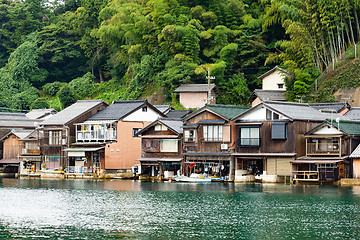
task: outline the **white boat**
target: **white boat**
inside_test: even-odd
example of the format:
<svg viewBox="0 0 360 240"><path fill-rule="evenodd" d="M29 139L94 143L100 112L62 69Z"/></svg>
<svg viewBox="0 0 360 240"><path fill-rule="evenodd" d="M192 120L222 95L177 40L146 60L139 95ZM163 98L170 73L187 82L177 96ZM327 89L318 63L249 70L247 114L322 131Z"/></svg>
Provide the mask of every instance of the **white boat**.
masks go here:
<svg viewBox="0 0 360 240"><path fill-rule="evenodd" d="M179 176L174 178L175 181L180 182L191 182L204 183L208 183L212 181L212 179L206 176L205 176L198 174L191 174L190 177L184 176Z"/></svg>

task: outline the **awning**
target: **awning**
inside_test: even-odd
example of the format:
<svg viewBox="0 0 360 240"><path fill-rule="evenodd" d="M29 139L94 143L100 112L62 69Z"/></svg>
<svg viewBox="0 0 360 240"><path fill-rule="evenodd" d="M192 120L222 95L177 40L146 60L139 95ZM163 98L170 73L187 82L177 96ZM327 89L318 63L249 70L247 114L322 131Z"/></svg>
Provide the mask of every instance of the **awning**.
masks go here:
<svg viewBox="0 0 360 240"><path fill-rule="evenodd" d="M226 122L223 120L200 120L199 119L198 124L223 124Z"/></svg>
<svg viewBox="0 0 360 240"><path fill-rule="evenodd" d="M160 139L175 139L179 137L175 135L142 135L143 140L145 138L158 139L162 138Z"/></svg>
<svg viewBox="0 0 360 240"><path fill-rule="evenodd" d="M103 146L101 147L92 147L72 148L68 148L63 151L69 152L68 153L68 157L83 157L85 156L85 152L95 152L97 151L106 148Z"/></svg>
<svg viewBox="0 0 360 240"><path fill-rule="evenodd" d="M292 157L296 155L296 153L232 153L231 155L238 157L278 157Z"/></svg>
<svg viewBox="0 0 360 240"><path fill-rule="evenodd" d="M85 124L94 125L109 124L116 122L118 120L90 120L86 121L82 123L77 123L73 125L85 125L83 124L87 125Z"/></svg>
<svg viewBox="0 0 360 240"><path fill-rule="evenodd" d="M0 159L0 164L20 164L21 160L22 159L2 159L1 161Z"/></svg>
<svg viewBox="0 0 360 240"><path fill-rule="evenodd" d="M155 162L179 162L183 159L181 158L146 158L142 157L140 158L139 158L135 161L140 161Z"/></svg>
<svg viewBox="0 0 360 240"><path fill-rule="evenodd" d="M295 164L325 164L336 163L343 162L343 160L293 160L295 161L290 161L290 163Z"/></svg>

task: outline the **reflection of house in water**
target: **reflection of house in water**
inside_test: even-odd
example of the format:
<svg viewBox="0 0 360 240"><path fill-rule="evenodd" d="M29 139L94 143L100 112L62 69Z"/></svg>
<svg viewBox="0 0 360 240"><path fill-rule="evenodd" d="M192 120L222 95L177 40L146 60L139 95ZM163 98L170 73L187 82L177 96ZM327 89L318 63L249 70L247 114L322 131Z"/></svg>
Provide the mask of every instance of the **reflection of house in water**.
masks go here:
<svg viewBox="0 0 360 240"><path fill-rule="evenodd" d="M360 122L340 120L328 120L305 133L306 152L305 156L299 157L293 162L293 179L297 181L309 181L324 182L329 181L331 182L339 180L341 178L349 178L351 175L351 167L349 156L351 153L360 142Z"/></svg>

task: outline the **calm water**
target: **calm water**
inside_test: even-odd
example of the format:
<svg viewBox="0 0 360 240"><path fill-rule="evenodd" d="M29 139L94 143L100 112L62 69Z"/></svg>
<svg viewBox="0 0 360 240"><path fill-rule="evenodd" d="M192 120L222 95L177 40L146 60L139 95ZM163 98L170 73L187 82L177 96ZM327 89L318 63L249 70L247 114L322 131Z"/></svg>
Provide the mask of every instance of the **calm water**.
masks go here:
<svg viewBox="0 0 360 240"><path fill-rule="evenodd" d="M94 181L88 180L49 180L31 179L27 180L0 178L0 239L171 239L360 239L360 187L308 186L294 186L279 184L227 184L219 183L203 184L138 182L119 180Z"/></svg>

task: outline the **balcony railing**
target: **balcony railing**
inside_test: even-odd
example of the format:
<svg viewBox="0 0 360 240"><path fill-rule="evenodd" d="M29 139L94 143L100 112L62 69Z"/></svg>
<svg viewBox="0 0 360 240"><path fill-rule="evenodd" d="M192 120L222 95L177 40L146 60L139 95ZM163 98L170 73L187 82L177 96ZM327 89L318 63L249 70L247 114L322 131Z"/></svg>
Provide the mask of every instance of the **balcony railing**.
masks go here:
<svg viewBox="0 0 360 240"><path fill-rule="evenodd" d="M259 138L240 138L239 137L237 146L240 147L259 147L260 145L261 139Z"/></svg>
<svg viewBox="0 0 360 240"><path fill-rule="evenodd" d="M22 150L22 154L40 154L40 149L31 149L23 148Z"/></svg>
<svg viewBox="0 0 360 240"><path fill-rule="evenodd" d="M102 141L111 141L116 140L116 131L83 131L81 132L77 132L76 139L77 142L82 141L80 142L87 141L97 141L95 142Z"/></svg>
<svg viewBox="0 0 360 240"><path fill-rule="evenodd" d="M343 143L340 149L340 143L307 143L307 155L341 155L345 154L345 147Z"/></svg>

